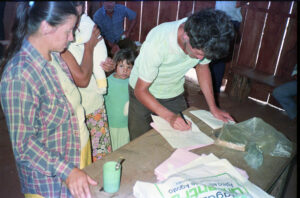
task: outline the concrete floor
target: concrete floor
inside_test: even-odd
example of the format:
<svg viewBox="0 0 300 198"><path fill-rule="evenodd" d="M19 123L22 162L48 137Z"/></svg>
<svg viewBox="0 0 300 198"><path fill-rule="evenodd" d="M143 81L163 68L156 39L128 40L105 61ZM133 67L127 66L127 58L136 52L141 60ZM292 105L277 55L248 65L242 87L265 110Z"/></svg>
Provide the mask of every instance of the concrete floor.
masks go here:
<svg viewBox="0 0 300 198"><path fill-rule="evenodd" d="M292 121L286 116L284 112L278 110L266 105L262 105L254 101L250 100L239 102L229 97L224 93L220 93L219 102L221 108L227 111L239 122L255 117L260 117L266 122L270 124L292 141L297 144L297 125L296 121ZM0 109L0 182L0 193L1 197L10 198L16 198L23 197L23 195L20 191L20 188L18 176L15 165L15 162L12 151L8 133L2 111ZM203 96L198 87L193 85L192 83L186 82L186 97L189 106L194 106L202 109L209 110ZM283 198L297 198L297 160L294 160L295 162L291 170L292 170L284 192Z"/></svg>

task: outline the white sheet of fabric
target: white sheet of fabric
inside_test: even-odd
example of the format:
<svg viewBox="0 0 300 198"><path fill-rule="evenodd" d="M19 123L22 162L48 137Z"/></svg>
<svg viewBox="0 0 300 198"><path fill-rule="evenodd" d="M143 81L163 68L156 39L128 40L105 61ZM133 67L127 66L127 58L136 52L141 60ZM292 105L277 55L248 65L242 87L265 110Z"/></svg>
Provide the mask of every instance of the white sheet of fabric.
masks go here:
<svg viewBox="0 0 300 198"><path fill-rule="evenodd" d="M100 42L98 42L94 49L93 60L93 74L96 80L99 90L100 94L105 94L106 92L107 83L106 78L105 72L100 65L100 63L106 59L107 55L107 49L103 38ZM95 24L93 20L87 15L83 14L81 17L78 29L75 32L75 38L76 38L75 42L72 43L75 45L82 45L84 51L84 43L88 42L91 37L93 28ZM80 63L82 60L83 54L82 52L80 53L81 57L79 55Z"/></svg>
<svg viewBox="0 0 300 198"><path fill-rule="evenodd" d="M208 111L204 110L193 110L195 111L190 111L190 113L191 113L198 118L204 122L213 129L218 129L222 127L224 123L223 121L216 118ZM230 121L228 122L230 123L234 123L236 122Z"/></svg>
<svg viewBox="0 0 300 198"><path fill-rule="evenodd" d="M205 164L211 162L221 160L213 154L212 153L208 155L202 155L200 156L196 159L190 162L183 166L176 169L173 169L167 172L164 176L167 178L174 174L184 171L202 164ZM248 179L248 177L247 172L245 175L242 169L237 169L239 168L233 167L240 173L238 174L244 177L239 180L246 181L243 179ZM227 161L226 158L225 160Z"/></svg>
<svg viewBox="0 0 300 198"><path fill-rule="evenodd" d="M75 111L78 122L80 135L80 141L81 149L82 149L86 146L88 141L89 141L89 132L85 122L84 110L81 99L80 94L75 84L72 82L64 71L62 67L58 64L58 62L55 57L51 55L52 60L51 62L52 64L55 68L56 69L59 80L62 87L65 95Z"/></svg>
<svg viewBox="0 0 300 198"><path fill-rule="evenodd" d="M184 170L182 169L184 166L185 170L188 166L187 165L191 166L195 164L201 163L209 161L218 160L218 158L210 153L207 157L203 157L207 155L204 154L200 155L187 151L183 149L176 149L168 159L167 159L156 168L154 172L157 177L157 181L161 181L167 178L171 175L175 173ZM247 172L243 170L236 167L235 168L241 175L247 179L249 178Z"/></svg>
<svg viewBox="0 0 300 198"><path fill-rule="evenodd" d="M194 161L181 168L176 171L165 180L156 184L140 181L136 182L133 188L133 193L136 198L151 198L164 197L168 198L179 197L236 197L267 198L271 198L271 196L245 178L225 159L219 159L211 153L210 155L199 157L201 159L197 159L197 163Z"/></svg>
<svg viewBox="0 0 300 198"><path fill-rule="evenodd" d="M173 129L169 123L161 117L152 115L152 118L154 122L152 126L164 137L173 148L185 148L194 146L199 145L208 145L214 143L214 140L201 131L200 130L197 126L189 117L185 115L185 118L191 122L192 126L190 130L186 131L181 131Z"/></svg>

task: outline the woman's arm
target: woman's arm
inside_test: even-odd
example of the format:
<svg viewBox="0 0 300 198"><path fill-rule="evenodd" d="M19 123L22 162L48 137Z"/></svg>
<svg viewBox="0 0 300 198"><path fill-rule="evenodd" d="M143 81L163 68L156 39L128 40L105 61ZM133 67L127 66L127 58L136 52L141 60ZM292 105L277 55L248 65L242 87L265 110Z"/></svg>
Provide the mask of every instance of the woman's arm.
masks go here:
<svg viewBox="0 0 300 198"><path fill-rule="evenodd" d="M100 33L99 29L95 26L94 27L90 40L86 43L84 45L84 52L82 61L80 65L77 62L75 58L70 51L66 50L65 52L61 53L61 56L64 60L68 66L76 85L79 87L87 87L90 81L91 76L93 71L93 54L94 48L99 41L101 41L96 38L98 37Z"/></svg>

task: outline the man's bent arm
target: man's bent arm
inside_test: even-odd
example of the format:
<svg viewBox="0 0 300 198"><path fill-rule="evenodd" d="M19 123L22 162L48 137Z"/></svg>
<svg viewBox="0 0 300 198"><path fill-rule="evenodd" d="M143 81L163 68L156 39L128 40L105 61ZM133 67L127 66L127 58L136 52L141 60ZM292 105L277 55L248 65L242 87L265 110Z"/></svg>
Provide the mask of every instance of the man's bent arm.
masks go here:
<svg viewBox="0 0 300 198"><path fill-rule="evenodd" d="M155 113L170 123L173 128L180 130L186 130L190 129L190 126L185 124L184 120L181 117L170 111L165 107L159 103L153 95L149 92L149 88L151 84L151 83L146 82L138 78L134 91L134 93L137 99L147 108L151 111Z"/></svg>
<svg viewBox="0 0 300 198"><path fill-rule="evenodd" d="M200 85L201 90L203 93L205 97L207 103L209 107L211 113L217 118L225 122L228 122L228 120L233 120L233 119L228 113L221 110L217 107L215 101L214 97L213 90L211 75L210 71L209 66L208 64L203 65L199 65L199 63L196 67L196 71L199 85Z"/></svg>

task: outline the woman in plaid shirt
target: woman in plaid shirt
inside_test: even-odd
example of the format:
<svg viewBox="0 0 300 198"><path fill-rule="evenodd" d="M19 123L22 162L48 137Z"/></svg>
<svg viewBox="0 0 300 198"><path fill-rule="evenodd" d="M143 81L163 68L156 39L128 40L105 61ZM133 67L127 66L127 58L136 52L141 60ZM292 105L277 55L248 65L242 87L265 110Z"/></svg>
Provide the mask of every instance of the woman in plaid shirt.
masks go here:
<svg viewBox="0 0 300 198"><path fill-rule="evenodd" d="M39 1L30 7L28 2L23 2L18 6L16 20L12 30L13 36L5 55L1 67L2 76L0 85L1 103L5 116L21 183L22 192L28 197L82 197L90 197L89 184L96 185L97 183L79 169L81 161L80 130L75 112L64 93L55 68L51 62L54 57L63 70L68 73L69 79L73 81L66 64L59 55L67 46L68 42L73 41L73 31L78 18L76 9L71 2L59 1L52 2L48 1Z"/></svg>

